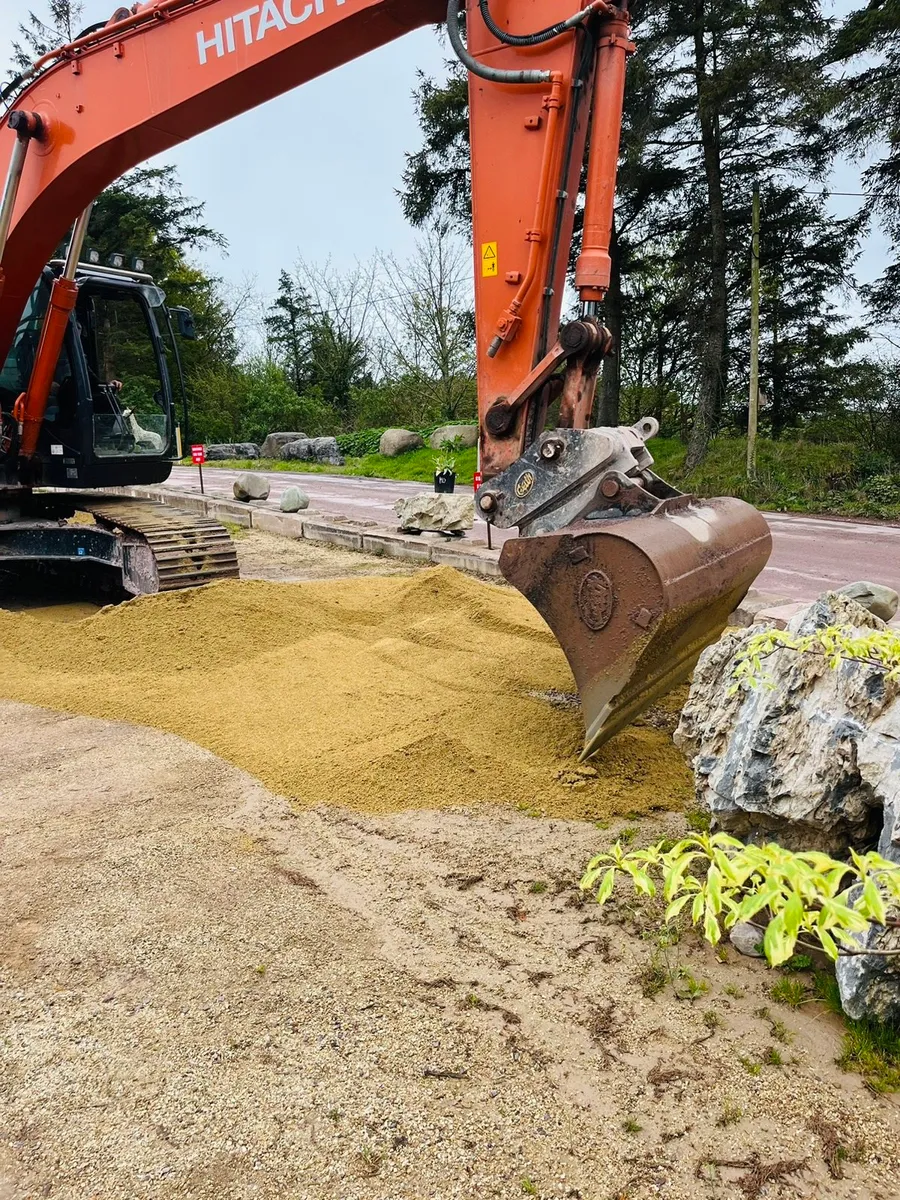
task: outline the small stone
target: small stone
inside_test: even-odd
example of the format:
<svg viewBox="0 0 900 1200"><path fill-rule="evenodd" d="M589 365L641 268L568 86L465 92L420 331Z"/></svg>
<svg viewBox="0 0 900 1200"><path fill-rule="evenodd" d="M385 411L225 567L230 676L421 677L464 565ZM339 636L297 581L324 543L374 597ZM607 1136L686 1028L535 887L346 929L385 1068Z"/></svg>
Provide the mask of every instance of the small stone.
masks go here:
<svg viewBox="0 0 900 1200"><path fill-rule="evenodd" d="M247 502L254 500L265 500L270 494L270 485L268 480L265 476L252 472L242 472L233 484L233 493L236 500Z"/></svg>
<svg viewBox="0 0 900 1200"><path fill-rule="evenodd" d="M294 513L304 509L308 508L310 502L308 496L299 487L287 487L280 500L280 511L288 513Z"/></svg>
<svg viewBox="0 0 900 1200"><path fill-rule="evenodd" d="M397 500L393 506L402 530L449 532L461 532L472 528L474 523L474 497L470 494L466 495L426 492L412 497Z"/></svg>
<svg viewBox="0 0 900 1200"><path fill-rule="evenodd" d="M764 957L762 946L765 931L747 922L738 922L732 928L729 933L730 942L738 952L746 956L760 958Z"/></svg>
<svg viewBox="0 0 900 1200"><path fill-rule="evenodd" d="M424 440L419 434L409 430L397 428L392 428L386 430L381 436L379 444L379 453L384 456L393 457L411 450L424 447Z"/></svg>
<svg viewBox="0 0 900 1200"><path fill-rule="evenodd" d="M900 594L895 590L887 586L864 581L857 581L838 589L839 594L847 595L878 618L886 622L891 621L897 613L900 602Z"/></svg>

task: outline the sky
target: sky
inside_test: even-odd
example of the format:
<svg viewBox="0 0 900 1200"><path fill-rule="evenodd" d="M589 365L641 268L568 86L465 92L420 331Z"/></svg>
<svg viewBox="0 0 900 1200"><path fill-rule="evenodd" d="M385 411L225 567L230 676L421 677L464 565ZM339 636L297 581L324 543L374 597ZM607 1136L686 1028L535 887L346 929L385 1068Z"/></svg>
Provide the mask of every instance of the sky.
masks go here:
<svg viewBox="0 0 900 1200"><path fill-rule="evenodd" d="M425 27L406 36L165 153L157 162L176 164L186 193L206 203L206 221L225 236L230 246L225 258L217 250L203 256L203 265L238 288L252 278L263 298L274 294L279 269L291 266L299 256L318 263L330 258L336 267L346 268L380 250L404 258L412 253L416 232L405 222L396 190L400 186L406 153L418 149L421 140L412 97L419 69L432 76L442 76L449 48L442 44L433 28ZM856 269L859 282L874 280L883 268L889 248L877 230L867 240ZM0 0L0 44L9 43L28 8L42 9L42 0ZM861 192L860 165L840 162L827 186L837 192ZM85 25L108 16L115 6L114 0L85 0ZM862 202L856 197L833 196L828 203L837 218L853 214ZM832 11L839 17L858 5L858 0L830 0ZM844 302L844 308L859 315L860 307Z"/></svg>

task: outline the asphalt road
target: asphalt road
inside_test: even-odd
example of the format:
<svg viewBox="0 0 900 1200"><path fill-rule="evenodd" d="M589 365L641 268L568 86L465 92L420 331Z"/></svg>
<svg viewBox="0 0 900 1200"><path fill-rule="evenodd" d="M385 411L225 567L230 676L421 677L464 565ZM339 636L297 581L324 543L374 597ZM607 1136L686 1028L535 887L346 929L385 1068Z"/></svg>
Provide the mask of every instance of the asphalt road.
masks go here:
<svg viewBox="0 0 900 1200"><path fill-rule="evenodd" d="M900 524L802 516L795 514L766 513L773 535L773 554L755 586L791 600L807 600L830 588L863 579L888 585L900 591ZM277 500L288 486L298 485L310 496L311 506L319 512L387 525L396 524L392 504L397 498L422 492L426 485L360 477L307 473L265 472L271 484L271 499ZM208 466L203 474L207 493L230 497L237 472ZM196 467L174 467L170 483L182 489L200 491ZM492 536L494 546L511 535L510 531L494 530ZM478 521L472 537L484 541L486 527Z"/></svg>

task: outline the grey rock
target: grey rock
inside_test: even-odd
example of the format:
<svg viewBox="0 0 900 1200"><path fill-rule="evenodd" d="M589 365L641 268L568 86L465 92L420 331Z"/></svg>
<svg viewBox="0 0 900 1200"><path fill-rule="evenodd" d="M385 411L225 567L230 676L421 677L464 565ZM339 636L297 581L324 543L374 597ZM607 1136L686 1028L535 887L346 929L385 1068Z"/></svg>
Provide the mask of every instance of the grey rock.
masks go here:
<svg viewBox="0 0 900 1200"><path fill-rule="evenodd" d="M345 460L339 451L336 439L333 437L302 438L283 445L280 452L281 459L286 461L295 460L315 462L331 465L343 465Z"/></svg>
<svg viewBox="0 0 900 1200"><path fill-rule="evenodd" d="M270 485L268 479L263 475L252 472L242 472L233 484L233 492L235 499L242 501L259 500L265 500L270 494Z"/></svg>
<svg viewBox="0 0 900 1200"><path fill-rule="evenodd" d="M879 848L884 857L900 863L900 684L888 681L882 671L861 663L844 662L834 671L817 655L801 655L789 649L778 650L763 662L771 684L729 695L735 654L758 629L728 632L702 655L674 738L693 762L698 803L712 814L716 825L747 841L774 840L791 849L817 849L834 854L869 845L881 833ZM884 628L883 622L846 596L828 593L793 617L787 628L800 635L829 625L850 626L863 630Z"/></svg>
<svg viewBox="0 0 900 1200"><path fill-rule="evenodd" d="M228 443L208 445L206 449L206 456L208 461L219 461L229 459L239 459L258 458L260 454L258 445L251 443Z"/></svg>
<svg viewBox="0 0 900 1200"><path fill-rule="evenodd" d="M448 424L435 430L428 439L431 449L439 450L448 442L452 443L458 439L464 448L470 448L476 446L478 439L478 426L470 424Z"/></svg>
<svg viewBox="0 0 900 1200"><path fill-rule="evenodd" d="M393 428L385 431L380 438L379 447L379 453L385 456L393 457L410 450L421 448L426 444L419 434L405 429Z"/></svg>
<svg viewBox="0 0 900 1200"><path fill-rule="evenodd" d="M282 447L290 442L307 439L307 435L302 432L271 432L264 440L260 447L260 458L278 458Z"/></svg>
<svg viewBox="0 0 900 1200"><path fill-rule="evenodd" d="M835 968L842 1006L846 1014L853 1019L869 1018L884 1022L900 1022L900 953L896 956L874 955L843 955L838 958ZM858 946L862 950L900 950L900 929L870 925L867 931L853 936ZM900 916L900 909L888 908L888 914L895 918ZM850 901L854 902L862 888L857 888Z"/></svg>
<svg viewBox="0 0 900 1200"><path fill-rule="evenodd" d="M764 954L761 945L764 937L765 931L747 922L737 922L729 932L729 938L731 943L738 952L746 956L762 958Z"/></svg>
<svg viewBox="0 0 900 1200"><path fill-rule="evenodd" d="M280 500L280 511L288 513L294 513L304 509L308 508L310 502L309 498L299 487L287 487Z"/></svg>
<svg viewBox="0 0 900 1200"><path fill-rule="evenodd" d="M891 621L896 614L900 605L900 594L895 590L887 586L864 581L857 581L838 589L840 594L849 596L877 617L886 622Z"/></svg>
<svg viewBox="0 0 900 1200"><path fill-rule="evenodd" d="M394 505L394 510L398 517L401 529L447 532L462 532L472 528L474 521L474 495L439 494L432 492L425 492L415 496L397 500Z"/></svg>

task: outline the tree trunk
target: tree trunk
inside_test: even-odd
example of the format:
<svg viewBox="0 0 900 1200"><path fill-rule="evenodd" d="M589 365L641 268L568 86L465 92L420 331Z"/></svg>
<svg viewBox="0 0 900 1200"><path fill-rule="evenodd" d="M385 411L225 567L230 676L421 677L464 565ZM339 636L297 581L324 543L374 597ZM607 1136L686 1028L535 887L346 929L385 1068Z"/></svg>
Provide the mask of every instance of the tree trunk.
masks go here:
<svg viewBox="0 0 900 1200"><path fill-rule="evenodd" d="M610 284L604 303L604 321L612 336L613 345L611 353L603 360L601 384L598 398L596 425L617 427L620 421L622 309L621 272L620 249L614 222L611 233L610 246L611 267Z"/></svg>
<svg viewBox="0 0 900 1200"><path fill-rule="evenodd" d="M707 186L709 214L709 292L702 344L698 402L686 459L687 470L697 466L705 457L710 440L717 428L724 392L728 328L727 321L727 249L723 193L718 100L710 95L707 51L704 40L704 0L696 0L694 28L695 73L704 170Z"/></svg>

